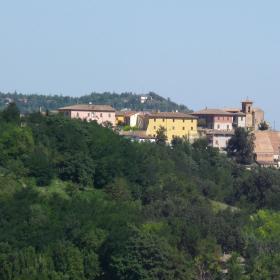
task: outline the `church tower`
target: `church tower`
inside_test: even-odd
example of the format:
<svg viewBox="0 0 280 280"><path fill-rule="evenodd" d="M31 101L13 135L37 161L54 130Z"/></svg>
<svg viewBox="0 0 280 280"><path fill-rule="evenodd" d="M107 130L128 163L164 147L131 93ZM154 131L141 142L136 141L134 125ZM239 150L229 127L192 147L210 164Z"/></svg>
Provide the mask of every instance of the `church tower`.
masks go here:
<svg viewBox="0 0 280 280"><path fill-rule="evenodd" d="M254 128L254 124L253 107L253 101L247 99L244 101L242 101L242 112L246 114L246 126L249 130L250 129Z"/></svg>

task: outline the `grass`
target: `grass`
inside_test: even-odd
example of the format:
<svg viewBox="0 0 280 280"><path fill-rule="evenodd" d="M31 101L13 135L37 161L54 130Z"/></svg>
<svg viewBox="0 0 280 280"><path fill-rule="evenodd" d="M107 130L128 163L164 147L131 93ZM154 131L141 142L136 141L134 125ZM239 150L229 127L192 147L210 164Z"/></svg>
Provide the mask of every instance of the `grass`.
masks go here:
<svg viewBox="0 0 280 280"><path fill-rule="evenodd" d="M236 207L231 206L227 204L221 202L210 200L210 202L212 206L213 211L216 213L218 213L220 211L224 211L228 209L229 209L233 212L239 211L240 210Z"/></svg>

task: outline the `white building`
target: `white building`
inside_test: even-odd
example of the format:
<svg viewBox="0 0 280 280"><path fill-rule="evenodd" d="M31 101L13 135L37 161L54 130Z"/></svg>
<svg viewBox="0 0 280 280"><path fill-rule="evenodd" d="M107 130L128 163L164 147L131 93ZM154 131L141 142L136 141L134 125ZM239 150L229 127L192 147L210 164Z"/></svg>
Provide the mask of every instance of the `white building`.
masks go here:
<svg viewBox="0 0 280 280"><path fill-rule="evenodd" d="M220 150L225 150L227 146L229 141L234 134L234 131L230 131L212 130L208 130L207 132L206 130L206 135L209 142L209 145Z"/></svg>

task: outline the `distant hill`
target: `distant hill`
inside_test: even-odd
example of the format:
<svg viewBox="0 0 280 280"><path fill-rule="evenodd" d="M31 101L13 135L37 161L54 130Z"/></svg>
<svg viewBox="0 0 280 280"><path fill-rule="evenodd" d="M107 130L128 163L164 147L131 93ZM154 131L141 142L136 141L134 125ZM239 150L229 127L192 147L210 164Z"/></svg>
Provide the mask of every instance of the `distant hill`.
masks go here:
<svg viewBox="0 0 280 280"><path fill-rule="evenodd" d="M39 111L40 107L42 111L51 110L55 110L61 107L70 105L83 103L106 104L113 106L115 109L119 110L127 108L127 109L143 111L144 110L152 111L156 110L163 111L177 111L190 112L189 108L183 105L180 105L172 101L168 98L164 98L152 92L143 95L127 92L119 94L107 92L101 93L93 93L79 97L74 97L58 95L49 95L29 94L31 95L16 93L0 93L0 109L4 108L9 102L15 102L23 113Z"/></svg>

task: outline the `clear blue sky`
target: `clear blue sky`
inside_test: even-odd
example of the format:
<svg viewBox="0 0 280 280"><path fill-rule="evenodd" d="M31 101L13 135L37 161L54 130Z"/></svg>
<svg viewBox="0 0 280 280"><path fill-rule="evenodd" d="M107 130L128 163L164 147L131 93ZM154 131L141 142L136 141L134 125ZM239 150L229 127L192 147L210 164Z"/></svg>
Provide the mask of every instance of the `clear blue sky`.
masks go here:
<svg viewBox="0 0 280 280"><path fill-rule="evenodd" d="M267 118L271 123L274 119L280 129L280 120L278 109L280 98L280 0L236 0L232 1L202 0L75 0L0 0L0 91L15 91L26 93L45 93L71 95L80 95L95 91L132 91L137 93L152 91L185 104L194 109L206 107L238 106L240 101L248 96L265 109Z"/></svg>

